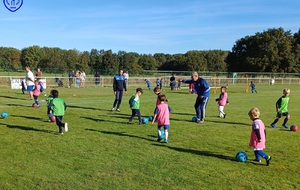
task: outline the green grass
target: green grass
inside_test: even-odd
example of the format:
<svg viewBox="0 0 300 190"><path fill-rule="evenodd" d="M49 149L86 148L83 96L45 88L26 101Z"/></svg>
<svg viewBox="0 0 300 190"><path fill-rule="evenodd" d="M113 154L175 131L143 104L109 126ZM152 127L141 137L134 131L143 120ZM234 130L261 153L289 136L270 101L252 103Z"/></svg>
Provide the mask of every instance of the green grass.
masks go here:
<svg viewBox="0 0 300 190"><path fill-rule="evenodd" d="M20 90L0 89L1 112L6 110L10 116L5 119L0 119L0 168L0 189L296 189L300 186L299 162L299 132L292 132L281 127L274 129L269 127L275 116L275 103L282 94L282 90L285 86L276 85L274 86L258 86L258 94L244 93L245 86L229 86L228 92L230 104L225 107L227 118L223 119L218 118L216 99L219 94L212 94L207 109L207 115L205 123L201 125L191 122L191 118L195 115L193 106L196 96L188 94L188 89L172 92L168 89L164 92L170 100L169 104L173 111L171 115L171 127L168 144L156 142L157 125L138 125L136 117L133 125L126 125L131 113L127 101L134 92L133 87L124 98L120 113L110 111L114 98L111 88L83 88L79 89L59 88L60 97L64 98L69 107L63 120L69 124L69 132L59 136L57 126L47 121L45 101L39 109L31 107L32 102L27 94L23 95ZM239 151L247 151L250 160L254 159L253 149L248 146L251 130L251 121L247 115L251 107L258 107L261 111L261 118L267 126L267 147L264 151L273 156L270 166L265 166L264 160L260 165L252 162L242 163L235 161L235 154ZM298 85L290 85L291 91L289 110L291 114L291 118L288 124L299 124L298 106L300 102L299 96L300 92ZM141 98L141 112L144 117L152 115L155 105L156 97L152 91L145 90ZM47 98L41 94L40 100ZM48 94L50 89L45 90ZM279 127L283 120L278 123Z"/></svg>

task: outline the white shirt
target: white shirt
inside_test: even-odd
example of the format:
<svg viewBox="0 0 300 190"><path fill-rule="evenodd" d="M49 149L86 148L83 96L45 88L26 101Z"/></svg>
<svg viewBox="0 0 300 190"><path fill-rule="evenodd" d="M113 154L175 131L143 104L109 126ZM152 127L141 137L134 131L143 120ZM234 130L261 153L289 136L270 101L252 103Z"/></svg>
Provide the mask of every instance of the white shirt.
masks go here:
<svg viewBox="0 0 300 190"><path fill-rule="evenodd" d="M26 85L28 86L32 86L36 84L33 82L34 80L34 75L30 70L28 73L27 71L26 78Z"/></svg>

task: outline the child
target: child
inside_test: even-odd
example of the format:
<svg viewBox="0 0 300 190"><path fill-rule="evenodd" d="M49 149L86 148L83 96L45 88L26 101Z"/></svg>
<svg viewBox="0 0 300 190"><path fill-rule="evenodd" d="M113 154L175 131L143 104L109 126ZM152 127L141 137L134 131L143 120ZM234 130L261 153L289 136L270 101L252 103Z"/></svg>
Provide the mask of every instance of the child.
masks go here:
<svg viewBox="0 0 300 190"><path fill-rule="evenodd" d="M67 123L63 123L62 120L65 113L66 108L67 106L62 98L58 98L59 93L58 92L57 90L53 90L52 89L51 94L53 98L50 102L48 106L49 110L50 110L49 117L53 117L51 116L54 115L56 119L56 125L57 125L59 129L59 133L62 134L63 134L63 129L62 131L63 127L66 133L68 130L68 125Z"/></svg>
<svg viewBox="0 0 300 190"><path fill-rule="evenodd" d="M226 114L224 112L224 108L226 104L229 104L228 100L228 96L226 90L226 86L223 86L220 88L221 92L219 98L216 99L216 100L218 104L219 116L220 118L224 118L225 120Z"/></svg>
<svg viewBox="0 0 300 190"><path fill-rule="evenodd" d="M159 87L155 87L153 91L157 96L157 98L156 105L160 104L159 94L160 95L161 95L161 91ZM165 102L168 102L168 99L166 99Z"/></svg>
<svg viewBox="0 0 300 190"><path fill-rule="evenodd" d="M131 110L132 110L132 114L127 124L132 124L132 121L136 114L138 116L139 124L141 124L141 120L140 107L140 100L139 96L143 94L143 90L141 88L137 88L136 90L136 94L131 97L129 102Z"/></svg>
<svg viewBox="0 0 300 190"><path fill-rule="evenodd" d="M254 148L255 160L253 161L260 162L261 162L260 157L261 157L265 158L267 167L269 165L272 158L272 157L267 155L263 150L265 148L266 136L265 126L263 122L259 119L260 113L259 109L257 108L252 108L248 113L249 116L252 121L252 129L249 146L253 147Z"/></svg>
<svg viewBox="0 0 300 190"><path fill-rule="evenodd" d="M156 86L159 87L160 85L160 79L158 77L156 81Z"/></svg>
<svg viewBox="0 0 300 190"><path fill-rule="evenodd" d="M38 99L39 96L41 91L41 86L39 82L39 79L36 79L35 82L35 86L33 92L33 96L35 103L36 105L37 103L37 108L41 107L40 106Z"/></svg>
<svg viewBox="0 0 300 190"><path fill-rule="evenodd" d="M161 77L160 82L160 87L159 85L161 91L162 89L163 79Z"/></svg>
<svg viewBox="0 0 300 190"><path fill-rule="evenodd" d="M177 83L177 90L180 90L181 84L181 80L183 79L179 79Z"/></svg>
<svg viewBox="0 0 300 190"><path fill-rule="evenodd" d="M27 91L26 87L26 83L25 79L21 78L21 88L23 95L25 92L26 91Z"/></svg>
<svg viewBox="0 0 300 190"><path fill-rule="evenodd" d="M253 94L254 92L257 93L255 85L253 81L251 81L250 84L251 90Z"/></svg>
<svg viewBox="0 0 300 190"><path fill-rule="evenodd" d="M151 84L150 80L146 79L144 79L147 85L147 87L150 91L151 89L151 85L150 82Z"/></svg>
<svg viewBox="0 0 300 190"><path fill-rule="evenodd" d="M164 127L165 138L164 142L167 143L168 143L168 131L170 128L170 121L169 117L171 110L171 108L165 103L166 99L166 96L162 94L158 96L159 100L160 100L160 104L157 105L154 112L154 116L152 122L153 125L156 120L158 124L158 137L157 141L159 142L162 140L161 135L161 128Z"/></svg>
<svg viewBox="0 0 300 190"><path fill-rule="evenodd" d="M276 103L276 109L277 113L276 118L271 125L271 127L276 128L276 123L280 120L282 116L286 116L285 117L284 121L282 125L284 128L289 128L289 126L287 124L288 119L289 121L290 115L288 111L288 107L289 99L290 89L286 88L283 91L283 96L279 98L277 102Z"/></svg>

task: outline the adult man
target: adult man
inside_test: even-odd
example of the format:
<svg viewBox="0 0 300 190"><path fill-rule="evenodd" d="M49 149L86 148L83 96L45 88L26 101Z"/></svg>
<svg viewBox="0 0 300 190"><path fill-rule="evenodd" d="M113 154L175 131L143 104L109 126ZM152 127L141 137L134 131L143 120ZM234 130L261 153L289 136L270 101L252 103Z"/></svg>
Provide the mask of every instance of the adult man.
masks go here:
<svg viewBox="0 0 300 190"><path fill-rule="evenodd" d="M33 101L33 92L35 84L34 81L34 75L30 69L30 67L28 66L25 67L26 75L26 80L27 90L29 93L31 101L32 99Z"/></svg>
<svg viewBox="0 0 300 190"><path fill-rule="evenodd" d="M171 90L174 90L176 85L176 82L174 74L172 74L172 76L170 78L170 84Z"/></svg>
<svg viewBox="0 0 300 190"><path fill-rule="evenodd" d="M127 89L124 76L123 75L123 71L124 70L120 69L118 74L114 76L113 85L113 90L115 95L115 99L113 104L113 108L110 110L113 111L116 107L116 111L120 112L120 105L122 101L123 91L124 88L127 95Z"/></svg>
<svg viewBox="0 0 300 190"><path fill-rule="evenodd" d="M74 70L72 70L70 71L68 77L69 75L69 88L71 88L71 86L72 86L75 75Z"/></svg>
<svg viewBox="0 0 300 190"><path fill-rule="evenodd" d="M183 83L193 84L198 96L197 95L196 101L194 107L196 112L197 120L198 118L197 123L204 123L205 113L206 108L210 95L210 87L206 80L200 77L199 77L197 72L193 72L192 75L192 79L190 80L182 80Z"/></svg>
<svg viewBox="0 0 300 190"><path fill-rule="evenodd" d="M125 71L123 75L125 80L126 86L128 86L128 83L129 75L127 70L126 73Z"/></svg>

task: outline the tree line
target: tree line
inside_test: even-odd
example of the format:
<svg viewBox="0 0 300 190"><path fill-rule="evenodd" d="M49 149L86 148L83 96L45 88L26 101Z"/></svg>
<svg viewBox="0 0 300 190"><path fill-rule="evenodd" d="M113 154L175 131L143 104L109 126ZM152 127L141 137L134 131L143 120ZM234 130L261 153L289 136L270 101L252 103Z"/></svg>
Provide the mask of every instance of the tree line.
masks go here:
<svg viewBox="0 0 300 190"><path fill-rule="evenodd" d="M32 68L40 68L45 72L52 72L65 73L71 69L78 70L83 70L87 73L93 73L98 70L103 74L115 74L119 68L130 71L131 74L138 75L142 73L146 70L191 71L224 72L293 72L299 72L300 66L300 30L294 34L281 28L273 28L256 34L252 36L247 36L236 41L231 51L219 50L192 50L182 54L166 54L162 53L148 54L140 54L133 52L118 51L116 54L110 50L101 50L93 49L81 52L75 49L67 50L56 47L41 47L34 45L20 50L15 48L5 47L0 47L0 68L3 70L16 71L28 66Z"/></svg>

